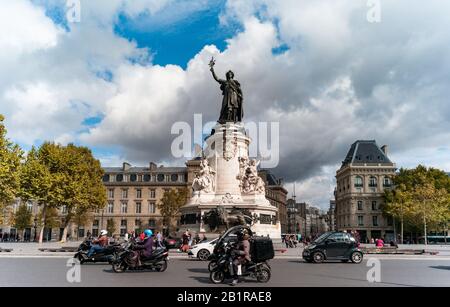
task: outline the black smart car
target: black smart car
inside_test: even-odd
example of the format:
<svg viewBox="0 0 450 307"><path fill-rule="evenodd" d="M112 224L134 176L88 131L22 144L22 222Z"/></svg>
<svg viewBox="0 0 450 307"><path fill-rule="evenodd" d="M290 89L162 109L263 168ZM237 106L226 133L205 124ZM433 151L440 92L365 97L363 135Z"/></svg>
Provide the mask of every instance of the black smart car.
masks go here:
<svg viewBox="0 0 450 307"><path fill-rule="evenodd" d="M328 232L323 234L315 240L309 245L305 247L302 255L304 260L307 262L321 263L326 260L340 260L344 262L352 261L354 263L361 263L363 259L363 254L358 247L358 244L355 239L349 233L341 232Z"/></svg>

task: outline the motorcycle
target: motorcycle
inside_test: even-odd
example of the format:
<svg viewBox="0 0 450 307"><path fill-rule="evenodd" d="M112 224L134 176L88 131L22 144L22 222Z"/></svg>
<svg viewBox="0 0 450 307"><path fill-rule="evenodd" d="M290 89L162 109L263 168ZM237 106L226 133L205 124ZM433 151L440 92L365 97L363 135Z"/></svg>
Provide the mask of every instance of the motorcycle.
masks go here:
<svg viewBox="0 0 450 307"><path fill-rule="evenodd" d="M107 262L111 264L117 254L121 250L121 246L119 244L107 245L103 250L99 252L95 252L90 259L87 255L92 245L92 241L89 239L87 239L81 243L77 250L77 251L73 257L79 260L80 264L91 262L95 263L100 262Z"/></svg>
<svg viewBox="0 0 450 307"><path fill-rule="evenodd" d="M236 243L232 243L224 247L225 252L216 263L215 266L210 273L210 279L212 283L217 284L223 283L225 279L229 279L233 277L234 268L233 267L233 260L235 256L234 252ZM249 263L241 266L241 272L238 271L238 275L246 277L247 276L254 278L259 282L265 283L269 281L271 277L271 268L267 261L261 261L263 262Z"/></svg>
<svg viewBox="0 0 450 307"><path fill-rule="evenodd" d="M159 272L163 272L167 269L169 257L168 249L164 248L157 248L149 258L141 257L140 261L140 265L137 264L137 260L135 256L134 250L135 242L131 241L126 243L123 251L118 254L116 258L112 262L112 267L114 272L119 273L123 272L127 270L144 270L146 269L155 270Z"/></svg>

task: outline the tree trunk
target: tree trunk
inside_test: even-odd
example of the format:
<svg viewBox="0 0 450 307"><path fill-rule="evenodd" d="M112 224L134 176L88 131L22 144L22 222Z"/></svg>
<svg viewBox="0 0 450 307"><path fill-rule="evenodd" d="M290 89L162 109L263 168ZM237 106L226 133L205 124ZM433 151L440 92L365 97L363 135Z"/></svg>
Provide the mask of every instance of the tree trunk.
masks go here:
<svg viewBox="0 0 450 307"><path fill-rule="evenodd" d="M64 225L63 223L64 228L63 233L61 239L61 243L65 243L67 240L68 227L70 223L70 219L68 222L67 217L66 218L64 221Z"/></svg>
<svg viewBox="0 0 450 307"><path fill-rule="evenodd" d="M423 215L424 231L424 235L425 245L427 245L427 225L425 211Z"/></svg>
<svg viewBox="0 0 450 307"><path fill-rule="evenodd" d="M44 231L46 222L46 204L44 204L43 207L42 222L42 226L40 230L39 239L39 244L42 244L43 242Z"/></svg>
<svg viewBox="0 0 450 307"><path fill-rule="evenodd" d="M402 215L401 222L401 243L399 244L403 244L404 240L404 224L403 217Z"/></svg>

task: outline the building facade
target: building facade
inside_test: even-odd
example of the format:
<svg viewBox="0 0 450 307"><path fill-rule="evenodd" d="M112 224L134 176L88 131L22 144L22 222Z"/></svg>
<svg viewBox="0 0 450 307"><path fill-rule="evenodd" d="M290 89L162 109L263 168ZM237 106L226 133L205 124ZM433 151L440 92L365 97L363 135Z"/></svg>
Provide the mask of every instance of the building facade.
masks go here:
<svg viewBox="0 0 450 307"><path fill-rule="evenodd" d="M327 213L328 217L328 227L329 231L336 231L337 227L336 226L335 212L336 208L336 201L334 200L330 200L330 205L329 209Z"/></svg>
<svg viewBox="0 0 450 307"><path fill-rule="evenodd" d="M392 188L392 179L395 175L396 167L394 163L388 158L387 151L387 145L380 148L374 140L359 140L352 144L350 149L341 167L336 173L336 183L337 183L335 195L336 203L336 208L335 213L337 230L342 231L357 231L362 242L366 242L373 238L385 238L389 241L394 236L392 219L382 215L382 208L384 204L384 190Z"/></svg>
<svg viewBox="0 0 450 307"><path fill-rule="evenodd" d="M284 188L283 183L281 178L277 178L271 173L267 170L259 170L259 176L264 180L266 187L266 197L272 205L278 208L278 215L277 217L280 222L281 229L281 233L286 232L287 228L287 197L288 191Z"/></svg>
<svg viewBox="0 0 450 307"><path fill-rule="evenodd" d="M127 163L123 163L122 167L104 167L105 174L102 179L107 193L107 203L103 209L92 213L85 225L78 225L74 222L69 225L68 234L72 239L82 238L89 232L96 237L101 229L115 229L111 235L124 235L129 231L139 231L145 228L162 231L167 234L158 205L166 190L175 189L187 189L188 193L187 198L191 197L193 179L200 168L200 159L195 159L186 162L186 167L170 167L158 166L154 162L145 167L134 167ZM287 227L286 199L288 191L283 187L281 179L277 178L267 170L260 170L259 175L266 183L266 197L272 205L279 209L278 218L281 224L282 229ZM26 203L33 216L34 224L20 232L7 222L9 216L15 213L19 207L20 201L18 200L3 212L5 225L0 225L0 240L7 237L11 241L19 235L21 239L34 240L40 231L37 221L40 209L35 203ZM59 222L45 230L44 239L48 241L53 240L60 240L64 229L60 227L60 222L67 213L63 207L56 212ZM179 222L175 217L170 228L170 232L175 231Z"/></svg>

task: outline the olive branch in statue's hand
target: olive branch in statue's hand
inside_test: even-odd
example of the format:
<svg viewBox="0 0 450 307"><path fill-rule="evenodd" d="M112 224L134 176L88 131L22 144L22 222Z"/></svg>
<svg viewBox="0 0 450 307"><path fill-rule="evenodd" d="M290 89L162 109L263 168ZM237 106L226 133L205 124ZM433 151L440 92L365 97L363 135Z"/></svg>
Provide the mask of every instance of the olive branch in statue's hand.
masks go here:
<svg viewBox="0 0 450 307"><path fill-rule="evenodd" d="M212 57L209 63L210 68L212 71L215 64L215 61L214 57Z"/></svg>

